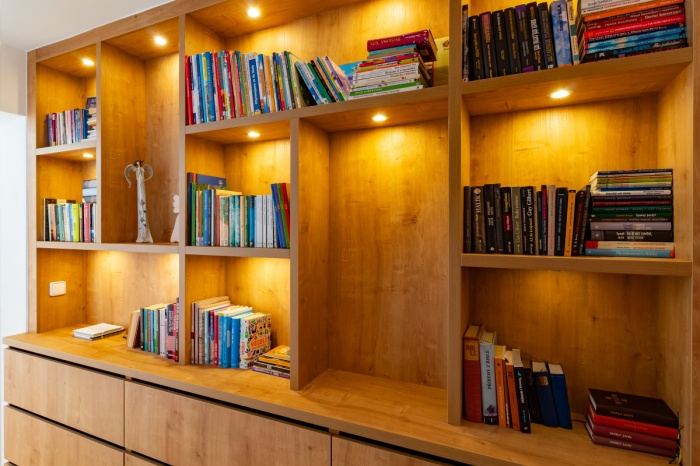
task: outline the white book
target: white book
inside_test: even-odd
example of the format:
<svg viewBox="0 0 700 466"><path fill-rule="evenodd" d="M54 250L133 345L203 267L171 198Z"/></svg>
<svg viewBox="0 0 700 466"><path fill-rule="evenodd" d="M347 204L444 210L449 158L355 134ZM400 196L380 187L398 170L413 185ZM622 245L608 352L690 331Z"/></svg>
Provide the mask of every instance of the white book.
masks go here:
<svg viewBox="0 0 700 466"><path fill-rule="evenodd" d="M498 425L497 394L496 389L495 366L494 346L496 342L496 332L484 331L479 342L480 354L481 376L482 406L483 423L493 425Z"/></svg>
<svg viewBox="0 0 700 466"><path fill-rule="evenodd" d="M88 340L92 340L119 333L123 331L124 327L117 325L102 323L73 330L73 336L77 338Z"/></svg>

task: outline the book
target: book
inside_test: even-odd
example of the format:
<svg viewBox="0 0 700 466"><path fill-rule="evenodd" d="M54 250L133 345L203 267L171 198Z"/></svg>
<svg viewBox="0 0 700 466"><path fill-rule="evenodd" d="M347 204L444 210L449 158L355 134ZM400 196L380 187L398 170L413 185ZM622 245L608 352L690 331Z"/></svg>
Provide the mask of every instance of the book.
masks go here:
<svg viewBox="0 0 700 466"><path fill-rule="evenodd" d="M557 187L555 193L555 206L554 229L554 256L564 256L565 250L565 240L567 216L568 190L566 187Z"/></svg>
<svg viewBox="0 0 700 466"><path fill-rule="evenodd" d="M537 255L536 220L536 194L533 186L525 186L520 188L520 193L522 228L522 232L523 238L522 242L524 255Z"/></svg>
<svg viewBox="0 0 700 466"><path fill-rule="evenodd" d="M469 19L469 56L470 60L469 64L470 80L477 80L486 78L484 59L482 54L481 33L481 28L479 18L478 16L470 16Z"/></svg>
<svg viewBox="0 0 700 466"><path fill-rule="evenodd" d="M472 221L471 208L472 204L471 195L471 186L464 186L463 189L463 253L472 253Z"/></svg>
<svg viewBox="0 0 700 466"><path fill-rule="evenodd" d="M576 190L568 190L566 201L566 222L564 238L564 256L569 258L572 254L573 229L576 197Z"/></svg>
<svg viewBox="0 0 700 466"><path fill-rule="evenodd" d="M610 417L622 418L628 420L655 424L676 429L679 425L678 417L662 399L611 391L589 388L589 398L592 406L595 413Z"/></svg>
<svg viewBox="0 0 700 466"><path fill-rule="evenodd" d="M247 314L240 318L240 354L239 369L247 369L251 368L254 361L258 356L270 350L271 314L257 313Z"/></svg>
<svg viewBox="0 0 700 466"><path fill-rule="evenodd" d="M530 360L522 360L524 378L526 389L531 422L535 423L542 424L542 418L535 383L534 375L532 369Z"/></svg>
<svg viewBox="0 0 700 466"><path fill-rule="evenodd" d="M507 42L507 53L512 74L518 74L522 72L522 67L521 63L519 38L517 28L517 19L514 7L504 8L506 38Z"/></svg>
<svg viewBox="0 0 700 466"><path fill-rule="evenodd" d="M552 35L554 41L554 45L556 61L556 66L560 67L572 65L570 29L569 24L566 0L554 0L551 4L550 8Z"/></svg>
<svg viewBox="0 0 700 466"><path fill-rule="evenodd" d="M636 257L659 258L675 258L675 251L666 249L638 249L620 248L598 249L592 248L590 249L586 249L585 254L587 256L610 257Z"/></svg>
<svg viewBox="0 0 700 466"><path fill-rule="evenodd" d="M469 24L468 5L462 5L462 82L468 82L470 77L470 64L469 41Z"/></svg>
<svg viewBox="0 0 700 466"><path fill-rule="evenodd" d="M590 232L590 239L598 241L626 241L645 242L649 241L654 242L673 242L673 231L635 231L613 230L598 230Z"/></svg>
<svg viewBox="0 0 700 466"><path fill-rule="evenodd" d="M518 40L521 63L521 69L523 73L534 71L534 63L532 37L530 27L530 22L528 16L526 5L522 4L514 7L516 18L516 28L518 36Z"/></svg>
<svg viewBox="0 0 700 466"><path fill-rule="evenodd" d="M498 417L498 425L502 427L510 427L510 413L508 403L508 398L505 362L505 355L506 349L505 345L494 345L495 376L496 382L497 407Z"/></svg>
<svg viewBox="0 0 700 466"><path fill-rule="evenodd" d="M496 333L484 330L479 341L479 356L481 371L481 395L483 423L493 425L498 425L498 416L495 369L494 346L496 342Z"/></svg>
<svg viewBox="0 0 700 466"><path fill-rule="evenodd" d="M551 16L547 2L542 2L537 4L538 8L542 36L542 40L544 64L546 69L557 68L555 47L552 32Z"/></svg>
<svg viewBox="0 0 700 466"><path fill-rule="evenodd" d="M403 45L408 45L415 44L417 47L424 61L429 62L436 61L437 47L430 29L426 29L418 31L387 37L375 39L371 39L367 41L367 52Z"/></svg>
<svg viewBox="0 0 700 466"><path fill-rule="evenodd" d="M527 391L525 377L525 372L519 349L513 349L512 352L514 376L516 388L517 400L517 408L520 426L520 432L525 433L531 433L531 421L527 397Z"/></svg>
<svg viewBox="0 0 700 466"><path fill-rule="evenodd" d="M490 78L498 76L496 60L496 47L493 32L492 17L491 12L484 12L479 15L481 38L482 53L484 64L484 68L485 78Z"/></svg>
<svg viewBox="0 0 700 466"><path fill-rule="evenodd" d="M586 421L585 427L593 443L612 447L640 452L670 458L674 458L677 454L677 450L669 450L657 447L632 442L622 439L606 437L594 433L593 429L588 420Z"/></svg>
<svg viewBox="0 0 700 466"><path fill-rule="evenodd" d="M672 222L657 222L643 221L637 222L617 222L619 221L612 222L590 221L588 224L591 230L617 230L650 231L672 231L673 226Z"/></svg>
<svg viewBox="0 0 700 466"><path fill-rule="evenodd" d="M495 45L496 65L497 76L503 76L512 74L508 47L506 24L506 20L503 10L492 11L493 33Z"/></svg>
<svg viewBox="0 0 700 466"><path fill-rule="evenodd" d="M130 348L139 348L141 343L140 340L140 329L141 313L140 308L131 312L130 324L128 332L127 346Z"/></svg>
<svg viewBox="0 0 700 466"><path fill-rule="evenodd" d="M513 359L512 350L507 350L504 355L504 361L506 380L506 390L508 401L508 407L510 410L510 424L513 429L519 431L520 429L520 419L518 407L518 389L516 385L515 374L513 363Z"/></svg>
<svg viewBox="0 0 700 466"><path fill-rule="evenodd" d="M601 425L623 429L629 431L646 434L652 436L678 441L679 437L679 432L678 428L672 427L667 427L656 424L641 422L625 418L606 416L595 412L592 405L589 404L588 416L594 425Z"/></svg>
<svg viewBox="0 0 700 466"><path fill-rule="evenodd" d="M501 187L501 211L503 235L504 248L503 252L506 254L514 254L514 235L512 195L512 191L511 187Z"/></svg>
<svg viewBox="0 0 700 466"><path fill-rule="evenodd" d="M472 236L473 248L474 253L487 253L486 238L486 224L484 208L483 188L479 186L471 186L472 210L472 224L473 232Z"/></svg>
<svg viewBox="0 0 700 466"><path fill-rule="evenodd" d="M577 29L576 16L574 11L573 0L566 0L567 13L569 24L569 35L571 47L571 52L572 64L577 66L580 62L577 34Z"/></svg>
<svg viewBox="0 0 700 466"><path fill-rule="evenodd" d="M483 203L484 207L486 251L488 253L498 253L497 233L496 216L495 196L494 192L497 187L495 184L485 184L483 187Z"/></svg>
<svg viewBox="0 0 700 466"><path fill-rule="evenodd" d="M532 361L532 367L538 399L542 416L542 422L545 426L558 427L558 421L551 385L550 375L545 362Z"/></svg>
<svg viewBox="0 0 700 466"><path fill-rule="evenodd" d="M88 340L94 340L123 332L125 327L118 325L103 323L93 325L73 330L73 336L77 338Z"/></svg>
<svg viewBox="0 0 700 466"><path fill-rule="evenodd" d="M522 230L523 226L522 215L520 187L511 187L511 192L513 227L513 249L515 255L523 255L523 234Z"/></svg>
<svg viewBox="0 0 700 466"><path fill-rule="evenodd" d="M586 416L593 433L600 436L610 438L641 444L674 451L678 449L678 440L676 439L662 437L624 429L603 424L596 424L591 420L594 413L590 404L588 410L593 413Z"/></svg>
<svg viewBox="0 0 700 466"><path fill-rule="evenodd" d="M530 28L530 35L532 43L532 53L534 70L541 70L546 69L545 54L538 7L536 1L526 4L527 18Z"/></svg>
<svg viewBox="0 0 700 466"><path fill-rule="evenodd" d="M463 336L463 375L464 399L466 419L472 422L482 422L481 387L481 377L480 358L479 341L484 331L483 325L469 324Z"/></svg>
<svg viewBox="0 0 700 466"><path fill-rule="evenodd" d="M568 429L572 429L572 425L569 401L567 390L566 379L562 366L558 364L547 363L547 367L549 371L553 398L559 427Z"/></svg>
<svg viewBox="0 0 700 466"><path fill-rule="evenodd" d="M580 15L582 22L586 23L602 19L621 16L662 7L670 5L683 4L685 0L656 0L638 4L632 4L610 9L597 12Z"/></svg>

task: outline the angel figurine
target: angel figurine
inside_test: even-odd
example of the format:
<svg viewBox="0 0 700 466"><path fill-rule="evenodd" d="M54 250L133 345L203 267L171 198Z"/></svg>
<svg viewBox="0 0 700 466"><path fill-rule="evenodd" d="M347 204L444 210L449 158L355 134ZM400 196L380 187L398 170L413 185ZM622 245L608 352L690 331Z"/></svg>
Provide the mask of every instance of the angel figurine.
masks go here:
<svg viewBox="0 0 700 466"><path fill-rule="evenodd" d="M150 166L139 159L130 164L125 167L124 174L128 184L131 188L130 173L132 171L136 172L137 190L138 224L138 236L136 240L137 243L154 243L149 229L147 217L145 182L152 178L154 172Z"/></svg>

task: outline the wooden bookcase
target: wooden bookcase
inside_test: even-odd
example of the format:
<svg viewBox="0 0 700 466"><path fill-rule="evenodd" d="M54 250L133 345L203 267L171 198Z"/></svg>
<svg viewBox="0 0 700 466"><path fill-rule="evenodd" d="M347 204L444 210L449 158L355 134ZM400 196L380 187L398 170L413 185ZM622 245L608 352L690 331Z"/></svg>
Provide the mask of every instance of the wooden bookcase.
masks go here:
<svg viewBox="0 0 700 466"><path fill-rule="evenodd" d="M303 0L258 2L264 16L254 21L246 16L243 2L212 0L177 0L171 3L29 53L28 206L29 268L28 333L3 340L13 348L183 392L438 457L473 464L662 464L662 458L592 445L580 421L572 431L535 426L531 435L465 421L462 412L462 335L469 322L480 322L497 331L500 343L521 349L527 358L562 362L566 375L572 411L579 420L585 411L589 386L663 397L682 419L684 460L691 465L700 441L694 400L700 392L692 377L698 367L698 301L694 215L700 204L695 190L699 92L693 32L694 4L686 1L691 48L466 83L461 81L461 0ZM557 184L579 189L596 170L670 167L674 169L676 259L668 260L540 257L462 254L462 186L497 182L507 185ZM188 126L185 122L185 55L228 49L266 53L289 49L304 60L327 54L340 64L365 58L366 39L427 28L451 41L449 84L413 92ZM268 193L270 183L287 182L291 191L291 246L289 250L186 246L186 172L226 176L230 188L253 194ZM293 367L290 381L245 371L190 365L190 303L223 293L273 315L273 344L291 345ZM71 338L72 328L105 321L128 326L130 311L149 304L175 300L181 301L179 364L128 348L120 337L90 343ZM43 197L79 198L82 179L98 178L96 243L43 242ZM90 94L98 97L97 141L46 148L45 114L83 105ZM152 165L155 175L147 184L148 217L155 244L136 244L136 192L124 180L124 167L138 158ZM512 0L472 0L469 14L513 6ZM172 195L179 194L180 243L168 243L175 223ZM66 280L66 296L48 297L49 282ZM574 91L568 99L556 102L547 95L562 86ZM168 39L165 48L152 43L154 33ZM389 117L382 125L369 117L380 111ZM92 69L78 63L84 56L94 60ZM255 141L246 136L252 129L262 134Z"/></svg>

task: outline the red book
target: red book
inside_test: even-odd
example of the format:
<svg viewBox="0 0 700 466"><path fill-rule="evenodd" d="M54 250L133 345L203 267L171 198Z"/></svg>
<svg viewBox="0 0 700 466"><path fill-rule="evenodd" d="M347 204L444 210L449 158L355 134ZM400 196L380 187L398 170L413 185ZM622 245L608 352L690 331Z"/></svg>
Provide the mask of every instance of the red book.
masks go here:
<svg viewBox="0 0 700 466"><path fill-rule="evenodd" d="M587 419L593 433L599 436L616 439L633 443L641 444L668 450L675 451L678 447L678 441L674 439L670 439L646 434L604 425L595 424L588 415Z"/></svg>
<svg viewBox="0 0 700 466"><path fill-rule="evenodd" d="M625 15L618 17L601 20L585 24L584 31L588 31L601 29L628 24L637 23L685 13L683 5L670 5L662 8Z"/></svg>
<svg viewBox="0 0 700 466"><path fill-rule="evenodd" d="M587 421L586 428L594 444L609 446L622 449L631 450L654 455L662 456L668 458L674 458L677 454L677 450L669 450L647 445L631 442L621 439L605 437L594 433L590 424Z"/></svg>
<svg viewBox="0 0 700 466"><path fill-rule="evenodd" d="M669 439L678 440L678 431L676 428L668 427L626 419L611 417L595 413L592 406L589 405L589 416L593 425L601 425L623 429L629 431L636 432Z"/></svg>
<svg viewBox="0 0 700 466"><path fill-rule="evenodd" d="M481 377L481 372L479 356L479 341L484 330L483 326L470 323L463 337L463 358L464 366L463 370L464 384L464 397L466 417L468 421L482 423Z"/></svg>
<svg viewBox="0 0 700 466"><path fill-rule="evenodd" d="M590 22L606 18L616 17L619 16L653 9L676 4L683 4L685 0L658 0L640 4L631 5L614 9L588 14L584 14L582 17L583 22Z"/></svg>
<svg viewBox="0 0 700 466"><path fill-rule="evenodd" d="M625 32L638 31L653 27L662 26L679 23L684 23L685 19L685 13L679 14L651 20L616 26L593 30L586 30L583 34L584 43L587 39Z"/></svg>
<svg viewBox="0 0 700 466"><path fill-rule="evenodd" d="M436 60L437 48L430 29L425 30L389 37L368 40L367 45L367 51L371 51L378 50L400 46L415 44L417 47L424 61L428 62L432 62Z"/></svg>
<svg viewBox="0 0 700 466"><path fill-rule="evenodd" d="M290 243L291 233L290 213L289 206L288 183L280 183L284 213L286 222L286 229L285 233L286 235L286 242L289 248Z"/></svg>
<svg viewBox="0 0 700 466"><path fill-rule="evenodd" d="M186 92L186 124L189 125L193 124L192 105L191 73L190 67L191 65L191 60L189 56L186 56L185 70Z"/></svg>

